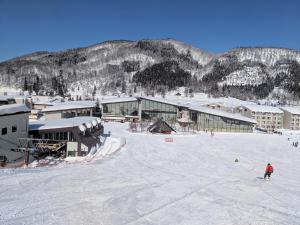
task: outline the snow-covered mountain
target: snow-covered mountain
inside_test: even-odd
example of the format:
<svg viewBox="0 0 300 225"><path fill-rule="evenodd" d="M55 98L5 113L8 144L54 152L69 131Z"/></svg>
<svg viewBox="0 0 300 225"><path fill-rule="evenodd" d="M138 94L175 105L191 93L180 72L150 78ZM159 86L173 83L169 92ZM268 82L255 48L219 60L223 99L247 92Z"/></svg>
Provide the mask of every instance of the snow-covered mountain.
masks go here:
<svg viewBox="0 0 300 225"><path fill-rule="evenodd" d="M241 89L242 86L258 86L277 81L276 85L286 89L290 92L294 92L295 87L288 87L286 80L296 76L300 61L300 52L292 49L276 48L237 48L223 54L212 54L173 39L164 39L162 40L152 40L130 41L125 40L109 41L83 48L72 49L59 52L37 52L0 63L0 85L5 86L16 87L29 90L40 91L64 94L68 91L74 91L84 89L86 93L103 92L130 92L135 91L137 87L159 90L166 89L166 91L181 86L186 86L193 91L205 91L209 93L226 94L234 96L236 91L229 91L232 87ZM298 79L293 79L294 83L298 83ZM267 94L271 92L273 88L269 88Z"/></svg>

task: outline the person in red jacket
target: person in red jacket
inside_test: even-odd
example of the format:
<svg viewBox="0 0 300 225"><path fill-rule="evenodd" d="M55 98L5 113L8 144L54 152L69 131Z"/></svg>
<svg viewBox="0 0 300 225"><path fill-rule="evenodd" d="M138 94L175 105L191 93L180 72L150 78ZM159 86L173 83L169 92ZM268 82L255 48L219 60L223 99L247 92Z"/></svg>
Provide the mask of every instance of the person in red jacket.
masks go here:
<svg viewBox="0 0 300 225"><path fill-rule="evenodd" d="M269 162L266 167L265 173L264 176L264 180L268 175L268 179L270 179L271 174L272 174L274 169L273 168L273 167Z"/></svg>

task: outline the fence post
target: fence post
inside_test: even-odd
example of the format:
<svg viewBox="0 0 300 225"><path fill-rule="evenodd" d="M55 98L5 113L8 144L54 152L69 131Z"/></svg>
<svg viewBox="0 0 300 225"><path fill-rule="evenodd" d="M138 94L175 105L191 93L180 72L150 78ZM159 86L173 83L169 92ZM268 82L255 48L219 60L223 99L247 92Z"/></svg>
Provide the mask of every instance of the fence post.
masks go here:
<svg viewBox="0 0 300 225"><path fill-rule="evenodd" d="M26 167L28 167L29 161L29 156L28 143L26 144L25 155L25 163Z"/></svg>

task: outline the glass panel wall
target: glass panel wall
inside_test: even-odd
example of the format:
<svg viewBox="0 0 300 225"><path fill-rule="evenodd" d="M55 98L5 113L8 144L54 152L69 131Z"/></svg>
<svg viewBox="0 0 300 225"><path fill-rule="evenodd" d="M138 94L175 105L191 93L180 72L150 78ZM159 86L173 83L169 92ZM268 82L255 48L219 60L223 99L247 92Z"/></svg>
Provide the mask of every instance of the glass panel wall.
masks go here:
<svg viewBox="0 0 300 225"><path fill-rule="evenodd" d="M147 120L154 120L162 118L163 120L168 121L173 121L175 122L177 118L177 107L169 104L159 102L148 100L143 99L141 102L142 106L142 119Z"/></svg>
<svg viewBox="0 0 300 225"><path fill-rule="evenodd" d="M57 140L74 141L75 139L73 134L70 130L70 132L46 132L41 134L42 136L42 138L52 140Z"/></svg>
<svg viewBox="0 0 300 225"><path fill-rule="evenodd" d="M253 126L251 123L248 123L244 121L242 121L226 118L219 116L212 115L199 112L198 111L197 116L198 114L196 123L199 130L210 130L222 132L252 132ZM194 118L193 121L195 121ZM192 118L194 117L193 115Z"/></svg>
<svg viewBox="0 0 300 225"><path fill-rule="evenodd" d="M136 101L132 101L134 102L127 102L111 103L103 104L103 113L105 114L109 114L115 116L127 116L125 115L137 116L138 114L138 102Z"/></svg>
<svg viewBox="0 0 300 225"><path fill-rule="evenodd" d="M76 113L71 111L63 111L62 114L62 118L72 118L76 116Z"/></svg>

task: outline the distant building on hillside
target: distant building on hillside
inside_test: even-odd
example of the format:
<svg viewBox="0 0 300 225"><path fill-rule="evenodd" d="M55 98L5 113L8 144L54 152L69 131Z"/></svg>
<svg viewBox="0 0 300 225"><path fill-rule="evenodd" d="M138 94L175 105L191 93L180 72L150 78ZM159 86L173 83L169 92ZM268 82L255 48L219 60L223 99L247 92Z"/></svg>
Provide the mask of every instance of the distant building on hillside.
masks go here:
<svg viewBox="0 0 300 225"><path fill-rule="evenodd" d="M256 127L271 132L278 129L281 129L283 125L283 111L276 107L268 106L264 105L248 104L247 105L243 105L239 107L237 107L237 111L243 115L253 119L257 121Z"/></svg>
<svg viewBox="0 0 300 225"><path fill-rule="evenodd" d="M280 109L284 112L283 121L283 128L287 129L296 130L300 130L300 107L281 107Z"/></svg>
<svg viewBox="0 0 300 225"><path fill-rule="evenodd" d="M9 104L0 106L0 155L5 155L8 159L10 161L16 160L24 155L23 153L17 152L19 142L19 138L27 138L28 134L28 118L30 111L25 105L21 104Z"/></svg>

